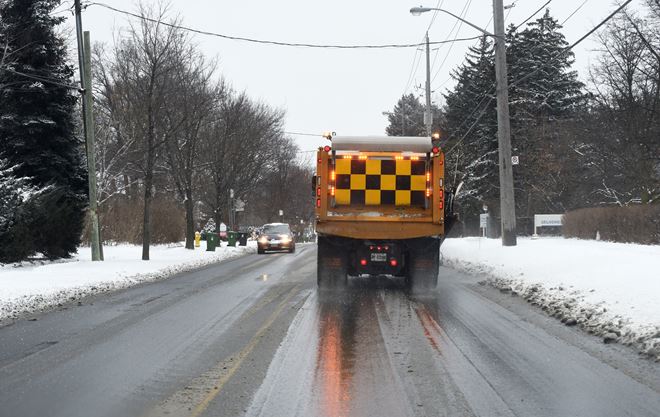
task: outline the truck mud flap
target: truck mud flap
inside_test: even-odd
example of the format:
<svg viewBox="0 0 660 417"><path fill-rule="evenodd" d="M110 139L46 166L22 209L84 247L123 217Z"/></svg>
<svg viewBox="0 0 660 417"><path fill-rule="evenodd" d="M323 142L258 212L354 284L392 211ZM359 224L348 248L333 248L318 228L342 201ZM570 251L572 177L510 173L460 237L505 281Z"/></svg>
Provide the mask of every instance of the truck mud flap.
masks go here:
<svg viewBox="0 0 660 417"><path fill-rule="evenodd" d="M329 238L324 236L318 236L318 243L317 268L317 282L319 289L330 290L343 289L347 284L347 277L348 255L347 250Z"/></svg>
<svg viewBox="0 0 660 417"><path fill-rule="evenodd" d="M439 266L439 252L441 240L436 238L421 238L412 240L408 242L408 283L411 288L416 291L431 291L437 286Z"/></svg>

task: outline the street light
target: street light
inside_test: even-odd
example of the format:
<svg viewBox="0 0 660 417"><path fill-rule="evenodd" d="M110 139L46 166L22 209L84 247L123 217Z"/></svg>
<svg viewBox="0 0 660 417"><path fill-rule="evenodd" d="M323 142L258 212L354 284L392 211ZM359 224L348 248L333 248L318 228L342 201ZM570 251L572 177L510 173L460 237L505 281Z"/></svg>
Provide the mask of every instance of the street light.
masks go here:
<svg viewBox="0 0 660 417"><path fill-rule="evenodd" d="M493 0L494 34L489 32L462 18L442 8L414 7L409 10L412 15L417 16L429 11L439 11L449 15L477 30L483 34L495 38L495 60L497 104L498 138L500 194L500 209L503 246L517 246L516 231L515 202L513 188L513 180L511 154L510 125L506 55L506 47L504 31L504 13L503 0ZM426 38L427 48L427 107L430 112L429 52L428 31Z"/></svg>
<svg viewBox="0 0 660 417"><path fill-rule="evenodd" d="M488 36L494 37L495 35L489 32L454 14L444 9L438 8L433 8L418 6L420 7L414 7L410 9L410 13L414 16L419 16L423 13L431 11L439 11L447 14L459 20L476 29L482 33Z"/></svg>

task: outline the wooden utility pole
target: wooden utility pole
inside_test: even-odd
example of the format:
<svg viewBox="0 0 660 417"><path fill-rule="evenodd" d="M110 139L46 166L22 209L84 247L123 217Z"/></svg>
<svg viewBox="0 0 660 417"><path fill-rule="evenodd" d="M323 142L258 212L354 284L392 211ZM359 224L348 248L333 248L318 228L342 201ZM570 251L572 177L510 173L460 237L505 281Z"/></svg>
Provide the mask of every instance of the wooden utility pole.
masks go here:
<svg viewBox="0 0 660 417"><path fill-rule="evenodd" d="M99 233L99 225L97 211L96 178L95 163L94 126L92 107L91 59L91 48L89 38L89 32L85 32L83 42L83 35L81 17L81 9L80 0L74 0L75 15L80 77L82 90L83 130L85 138L88 174L89 208L89 213L91 225L91 230L90 243L93 261L101 261L101 257Z"/></svg>
<svg viewBox="0 0 660 417"><path fill-rule="evenodd" d="M84 94L86 103L84 116L86 128L86 145L87 153L89 200L89 211L91 223L91 241L92 261L102 260L100 247L99 226L97 207L97 195L95 149L95 135L93 109L92 74L91 65L91 51L90 32L84 31L84 54L85 90Z"/></svg>
<svg viewBox="0 0 660 417"><path fill-rule="evenodd" d="M513 246L517 245L516 230L515 203L513 187L513 180L511 154L510 121L508 90L505 35L503 5L503 0L493 0L495 47L495 59L497 103L498 137L499 159L501 227L502 231L502 246Z"/></svg>
<svg viewBox="0 0 660 417"><path fill-rule="evenodd" d="M431 108L430 68L430 49L428 33L427 31L425 41L426 39L426 83L425 87L426 99L426 110L424 120L426 126L426 130L427 136L431 137L432 133L433 114Z"/></svg>

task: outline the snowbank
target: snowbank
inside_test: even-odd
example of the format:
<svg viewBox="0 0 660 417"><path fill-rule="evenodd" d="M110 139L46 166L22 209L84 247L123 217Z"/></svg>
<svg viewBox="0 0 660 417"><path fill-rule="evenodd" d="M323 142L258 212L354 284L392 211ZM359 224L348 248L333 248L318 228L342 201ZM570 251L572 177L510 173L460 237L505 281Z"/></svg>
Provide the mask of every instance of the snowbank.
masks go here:
<svg viewBox="0 0 660 417"><path fill-rule="evenodd" d="M129 245L104 246L104 262L91 262L90 247L80 247L79 253L69 260L50 262L24 262L17 264L0 265L0 321L16 317L21 314L51 308L92 294L124 288L143 282L166 278L174 274L232 258L248 253L256 252L256 242L248 242L248 247L222 247L213 252L206 252L204 244L193 251L185 249L182 244L152 246L150 252L150 261L141 261L141 246Z"/></svg>
<svg viewBox="0 0 660 417"><path fill-rule="evenodd" d="M519 238L517 247L503 247L499 239L464 238L460 239L447 239L442 246L442 255L446 265L469 273L488 275L487 282L505 292L522 296L531 303L539 306L568 325L578 325L591 333L601 336L606 343L615 341L635 347L643 353L660 361L660 246L652 246L557 238L542 238L537 240Z"/></svg>

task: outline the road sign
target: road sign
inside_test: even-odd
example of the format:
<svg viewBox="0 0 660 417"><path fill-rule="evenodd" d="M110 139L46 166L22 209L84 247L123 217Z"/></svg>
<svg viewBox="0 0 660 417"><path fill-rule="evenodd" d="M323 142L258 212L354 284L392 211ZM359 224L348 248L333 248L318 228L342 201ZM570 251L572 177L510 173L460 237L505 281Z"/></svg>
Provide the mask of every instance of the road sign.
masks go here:
<svg viewBox="0 0 660 417"><path fill-rule="evenodd" d="M485 237L489 236L489 224L488 226L490 214L488 213L483 213L481 214L480 215L480 228L482 232L482 236Z"/></svg>
<svg viewBox="0 0 660 417"><path fill-rule="evenodd" d="M518 165L519 163L519 156L512 156L511 159L512 165Z"/></svg>
<svg viewBox="0 0 660 417"><path fill-rule="evenodd" d="M562 220L563 214L535 214L534 219L535 227L548 226L562 226Z"/></svg>
<svg viewBox="0 0 660 417"><path fill-rule="evenodd" d="M562 222L563 216L562 214L534 214L534 231L533 238L538 238L537 229L539 227L551 226L555 227L562 226Z"/></svg>

